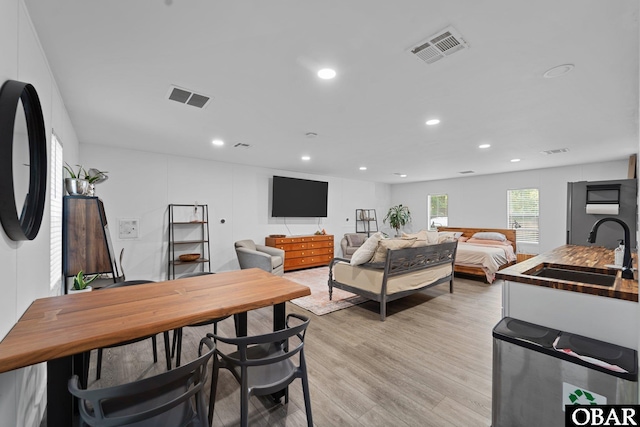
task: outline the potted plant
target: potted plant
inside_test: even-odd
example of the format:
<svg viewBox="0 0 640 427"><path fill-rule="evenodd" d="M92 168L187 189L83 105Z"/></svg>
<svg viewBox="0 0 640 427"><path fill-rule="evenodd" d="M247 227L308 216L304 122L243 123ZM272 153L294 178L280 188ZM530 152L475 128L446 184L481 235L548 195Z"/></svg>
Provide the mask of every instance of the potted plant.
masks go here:
<svg viewBox="0 0 640 427"><path fill-rule="evenodd" d="M88 285L96 279L97 279L98 275L94 275L93 277L89 278L84 274L81 269L74 278L73 286L69 291L76 292L82 292L91 291L92 287Z"/></svg>
<svg viewBox="0 0 640 427"><path fill-rule="evenodd" d="M404 226L411 221L411 214L409 208L401 204L396 206L391 207L383 220L383 223L386 223L388 219L390 225L396 230L396 237L400 236L400 228Z"/></svg>
<svg viewBox="0 0 640 427"><path fill-rule="evenodd" d="M89 185L89 181L85 179L86 173L81 165L75 165L79 168L77 173L65 162L64 169L69 173L70 177L65 179L65 187L69 195L84 195L88 190Z"/></svg>
<svg viewBox="0 0 640 427"><path fill-rule="evenodd" d="M65 179L65 187L69 195L93 195L94 188L94 184L101 182L107 179L106 171L101 171L93 168L88 171L84 169L82 165L76 165L79 171L75 172L73 168L65 162L64 169L69 173L70 177Z"/></svg>

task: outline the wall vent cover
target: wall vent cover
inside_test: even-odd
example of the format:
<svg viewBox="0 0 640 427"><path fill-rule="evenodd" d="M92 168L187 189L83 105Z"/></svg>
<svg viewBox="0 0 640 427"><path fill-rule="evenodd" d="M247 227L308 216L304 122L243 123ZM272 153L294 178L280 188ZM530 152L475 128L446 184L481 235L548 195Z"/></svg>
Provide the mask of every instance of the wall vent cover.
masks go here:
<svg viewBox="0 0 640 427"><path fill-rule="evenodd" d="M569 149L567 148L564 148L560 149L555 149L543 151L541 151L541 153L547 155L564 153L569 152Z"/></svg>
<svg viewBox="0 0 640 427"><path fill-rule="evenodd" d="M167 94L167 99L178 102L184 104L190 105L204 110L211 100L211 97L206 95L196 93L188 89L182 88L175 86L171 85L169 90Z"/></svg>
<svg viewBox="0 0 640 427"><path fill-rule="evenodd" d="M454 28L450 26L431 36L417 46L408 51L429 65L436 62L461 50L467 49L469 46L459 33Z"/></svg>

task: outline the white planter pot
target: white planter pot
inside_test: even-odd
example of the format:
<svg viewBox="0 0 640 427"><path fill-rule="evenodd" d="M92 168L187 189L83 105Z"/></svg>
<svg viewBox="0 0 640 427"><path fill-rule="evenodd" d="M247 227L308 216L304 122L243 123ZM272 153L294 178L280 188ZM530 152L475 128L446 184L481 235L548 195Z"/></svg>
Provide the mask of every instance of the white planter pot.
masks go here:
<svg viewBox="0 0 640 427"><path fill-rule="evenodd" d="M78 290L74 289L73 287L69 289L68 293L70 294L77 293L87 292L92 291L92 287L89 285L84 288L86 289Z"/></svg>

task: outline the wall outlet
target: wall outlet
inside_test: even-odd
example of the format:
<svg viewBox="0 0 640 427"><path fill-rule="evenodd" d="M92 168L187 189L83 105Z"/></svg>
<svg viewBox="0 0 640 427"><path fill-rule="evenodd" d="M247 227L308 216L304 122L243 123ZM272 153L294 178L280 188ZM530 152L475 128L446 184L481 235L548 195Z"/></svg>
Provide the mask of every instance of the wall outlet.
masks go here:
<svg viewBox="0 0 640 427"><path fill-rule="evenodd" d="M123 219L118 218L118 233L119 239L139 239L139 219L135 218Z"/></svg>

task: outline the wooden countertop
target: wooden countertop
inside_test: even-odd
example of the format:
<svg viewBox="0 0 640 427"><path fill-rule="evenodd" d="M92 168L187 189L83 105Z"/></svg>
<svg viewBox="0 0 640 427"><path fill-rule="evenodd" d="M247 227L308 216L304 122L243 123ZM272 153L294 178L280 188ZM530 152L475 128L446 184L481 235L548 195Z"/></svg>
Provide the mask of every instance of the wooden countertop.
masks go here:
<svg viewBox="0 0 640 427"><path fill-rule="evenodd" d="M638 302L638 279L637 272L634 273L635 280L621 278L621 270L617 272L614 286L601 286L522 274L541 264L545 263L571 266L577 270L597 273L606 270L610 270L606 265L613 264L614 256L613 250L598 246L565 245L504 269L497 272L495 277L505 280L558 289ZM633 252L634 264L637 269L637 254Z"/></svg>

